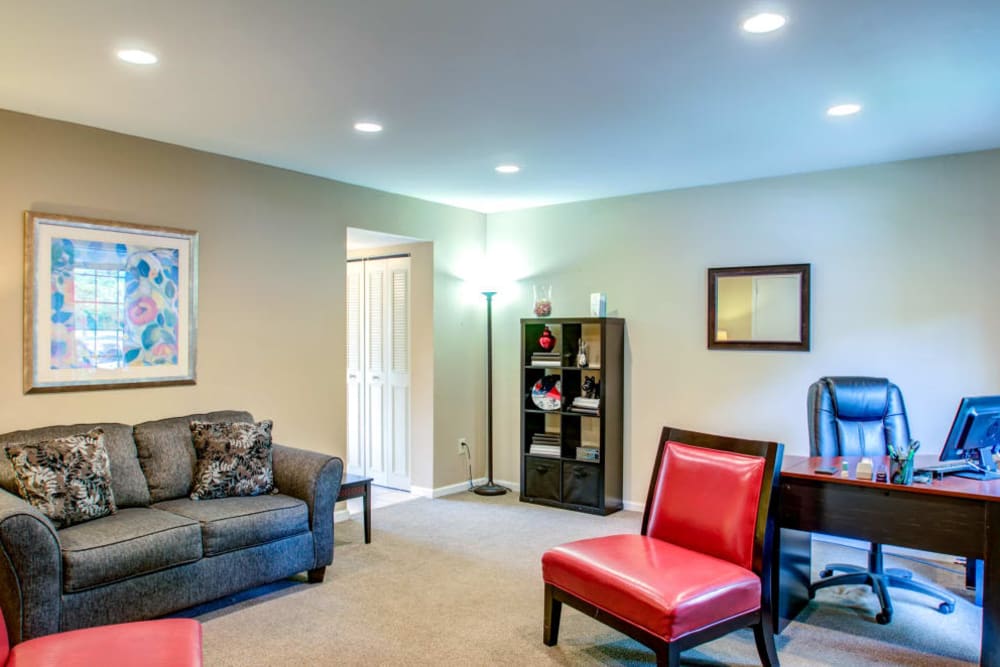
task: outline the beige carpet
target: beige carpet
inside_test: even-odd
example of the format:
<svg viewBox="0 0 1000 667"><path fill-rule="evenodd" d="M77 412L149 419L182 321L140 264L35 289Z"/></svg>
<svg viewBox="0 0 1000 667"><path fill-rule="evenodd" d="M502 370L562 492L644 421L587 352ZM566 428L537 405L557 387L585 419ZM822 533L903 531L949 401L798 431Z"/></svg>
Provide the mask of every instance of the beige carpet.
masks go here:
<svg viewBox="0 0 1000 667"><path fill-rule="evenodd" d="M640 514L623 512L603 518L519 503L513 493L497 499L463 493L439 499L418 499L373 511L373 543L365 546L359 521L337 523L335 561L320 586L293 580L194 611L204 623L204 654L207 667L350 665L638 665L655 663L652 654L634 641L566 607L558 647L542 645L542 589L539 560L544 549L571 539L639 530ZM857 586L819 592L816 602L777 639L782 665L933 665L937 667L977 664L981 612L966 600L960 573L904 562L922 578L935 578L963 596L954 615L943 616L925 596L894 590L895 617L891 626L879 626L871 619L877 609L874 596ZM683 654L687 665L759 665L751 632L742 631ZM813 560L863 562L864 554L840 546L816 546Z"/></svg>

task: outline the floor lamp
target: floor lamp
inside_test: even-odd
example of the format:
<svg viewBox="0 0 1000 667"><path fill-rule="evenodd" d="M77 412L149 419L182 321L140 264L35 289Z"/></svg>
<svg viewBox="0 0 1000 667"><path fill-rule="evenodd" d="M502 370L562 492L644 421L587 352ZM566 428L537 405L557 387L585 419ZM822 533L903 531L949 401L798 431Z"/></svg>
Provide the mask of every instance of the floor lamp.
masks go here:
<svg viewBox="0 0 1000 667"><path fill-rule="evenodd" d="M488 478L486 483L474 488L474 492L479 495L490 496L504 495L508 490L506 488L495 483L493 477L493 399L492 336L492 299L496 291L483 291L482 294L486 297L487 311L487 462Z"/></svg>

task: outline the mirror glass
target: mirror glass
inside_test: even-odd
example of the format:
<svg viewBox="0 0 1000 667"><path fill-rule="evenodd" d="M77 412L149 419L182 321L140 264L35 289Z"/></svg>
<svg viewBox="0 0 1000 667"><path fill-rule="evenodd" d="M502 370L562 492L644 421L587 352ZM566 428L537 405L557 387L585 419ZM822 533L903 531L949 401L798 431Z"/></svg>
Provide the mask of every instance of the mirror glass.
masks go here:
<svg viewBox="0 0 1000 667"><path fill-rule="evenodd" d="M709 347L808 350L809 265L782 265L776 266L709 269Z"/></svg>

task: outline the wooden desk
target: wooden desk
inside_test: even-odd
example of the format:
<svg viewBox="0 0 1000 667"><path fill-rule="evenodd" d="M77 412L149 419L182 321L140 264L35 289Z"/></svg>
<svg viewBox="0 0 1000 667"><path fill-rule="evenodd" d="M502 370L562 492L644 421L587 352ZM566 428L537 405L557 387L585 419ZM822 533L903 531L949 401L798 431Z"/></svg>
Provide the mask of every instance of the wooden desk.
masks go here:
<svg viewBox="0 0 1000 667"><path fill-rule="evenodd" d="M778 633L808 604L808 586L811 575L811 531L984 560L983 621L980 664L1000 667L1000 499L1000 480L984 482L951 476L930 483L905 486L853 479L857 457L830 458L786 456L781 472L778 513L777 558L773 559L776 570L772 582L777 608L775 629ZM850 478L815 474L814 469L820 466L835 466L839 471L842 460L849 462ZM917 467L937 459L931 457L918 457ZM887 460L875 459L875 465L887 467Z"/></svg>
<svg viewBox="0 0 1000 667"><path fill-rule="evenodd" d="M337 501L345 501L352 498L362 497L363 503L363 516L364 540L366 544L370 544L371 540L371 486L372 478L349 474L345 474L343 477Z"/></svg>

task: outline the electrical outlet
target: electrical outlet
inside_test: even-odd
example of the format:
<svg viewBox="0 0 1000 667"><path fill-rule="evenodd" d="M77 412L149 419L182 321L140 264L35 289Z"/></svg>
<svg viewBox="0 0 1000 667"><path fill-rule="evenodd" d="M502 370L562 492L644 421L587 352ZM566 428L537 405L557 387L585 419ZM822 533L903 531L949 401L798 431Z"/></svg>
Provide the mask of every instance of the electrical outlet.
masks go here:
<svg viewBox="0 0 1000 667"><path fill-rule="evenodd" d="M467 439L463 437L458 439L458 450L457 452L459 456L464 455L468 446Z"/></svg>

